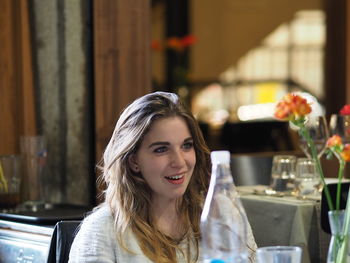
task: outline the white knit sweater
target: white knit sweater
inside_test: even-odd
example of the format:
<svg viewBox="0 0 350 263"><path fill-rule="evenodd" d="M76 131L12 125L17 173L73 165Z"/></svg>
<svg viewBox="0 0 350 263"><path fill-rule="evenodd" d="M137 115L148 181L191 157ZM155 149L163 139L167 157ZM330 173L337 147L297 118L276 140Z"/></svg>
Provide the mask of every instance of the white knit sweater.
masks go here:
<svg viewBox="0 0 350 263"><path fill-rule="evenodd" d="M85 218L72 244L69 257L69 263L85 263L89 262L110 263L152 263L142 252L135 237L131 231L127 231L124 241L129 249L135 253L132 254L125 250L118 244L116 232L114 228L113 218L109 208L105 205L95 211ZM256 250L256 245L249 225L248 246ZM180 252L178 255L178 262L183 263L187 262ZM254 262L255 254L252 252L250 256L251 262Z"/></svg>

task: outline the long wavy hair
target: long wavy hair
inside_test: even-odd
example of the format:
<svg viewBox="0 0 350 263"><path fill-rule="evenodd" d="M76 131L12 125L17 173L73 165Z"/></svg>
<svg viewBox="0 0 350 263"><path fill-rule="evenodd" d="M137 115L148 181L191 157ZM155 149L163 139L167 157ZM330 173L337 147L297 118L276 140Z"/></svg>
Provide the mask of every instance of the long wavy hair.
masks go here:
<svg viewBox="0 0 350 263"><path fill-rule="evenodd" d="M205 194L207 190L210 178L210 153L206 145L199 127L193 116L183 105L176 94L163 92L155 92L139 98L129 105L122 113L116 125L112 136L103 155L103 178L106 183L105 200L109 206L114 217L118 240L124 249L132 253L123 242L123 236L127 228L131 228L143 253L154 262L167 263L176 262L176 251L180 251L186 257L188 262L198 259L200 232L199 226L203 200ZM149 131L153 121L170 117L180 117L184 119L190 131L193 140L196 157L196 162L192 177L182 199L176 204L183 226L188 245L186 251L180 248L179 241L167 236L155 228L150 212L152 191L140 173L133 172L129 165L129 157L137 151L145 135Z"/></svg>

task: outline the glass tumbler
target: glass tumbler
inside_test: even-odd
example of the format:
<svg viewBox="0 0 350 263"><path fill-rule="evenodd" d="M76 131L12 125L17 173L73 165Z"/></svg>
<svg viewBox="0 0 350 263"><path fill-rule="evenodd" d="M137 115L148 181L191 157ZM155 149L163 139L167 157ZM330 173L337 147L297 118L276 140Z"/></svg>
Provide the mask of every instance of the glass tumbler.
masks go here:
<svg viewBox="0 0 350 263"><path fill-rule="evenodd" d="M262 247L257 249L257 262L260 263L301 263L302 255L302 250L300 247L292 246L272 246L268 247Z"/></svg>
<svg viewBox="0 0 350 263"><path fill-rule="evenodd" d="M271 175L271 181L270 186L273 190L281 192L292 192L294 189L295 174L296 156L290 155L276 155L273 159Z"/></svg>
<svg viewBox="0 0 350 263"><path fill-rule="evenodd" d="M47 201L48 194L46 190L46 186L49 179L47 175L47 148L45 136L39 135L37 136L22 136L20 139L20 144L21 154L23 157L23 167L24 173L23 182L24 184L22 190L23 200L22 209L28 209L34 211L44 208Z"/></svg>
<svg viewBox="0 0 350 263"><path fill-rule="evenodd" d="M319 195L318 186L319 188L320 181L318 173L317 174L316 164L314 160L309 158L298 158L296 166L295 189L296 192L299 196L314 195L316 196Z"/></svg>

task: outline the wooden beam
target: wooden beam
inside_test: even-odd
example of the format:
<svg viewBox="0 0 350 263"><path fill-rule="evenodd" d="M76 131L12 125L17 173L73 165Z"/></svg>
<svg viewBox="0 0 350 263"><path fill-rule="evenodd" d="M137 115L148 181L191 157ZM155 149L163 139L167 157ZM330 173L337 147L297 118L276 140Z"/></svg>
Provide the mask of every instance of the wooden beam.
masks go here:
<svg viewBox="0 0 350 263"><path fill-rule="evenodd" d="M14 34L13 21L14 11L13 2L10 0L0 0L0 24L0 41L1 45L0 60L0 141L1 139L0 148L0 154L12 154L18 152L18 146L17 142L18 134L18 118L17 105L18 101L16 99L18 95L15 83L16 76L15 65L13 58L15 52L14 49Z"/></svg>
<svg viewBox="0 0 350 263"><path fill-rule="evenodd" d="M136 98L150 92L151 88L150 33L150 11L151 5L149 0L100 0L93 2L93 19L94 45L95 113L95 156L98 163L101 160L103 152L112 134L115 125L121 111L132 101ZM100 194L103 186L98 186L97 193Z"/></svg>
<svg viewBox="0 0 350 263"><path fill-rule="evenodd" d="M34 103L34 97L30 41L29 22L27 1L15 0L0 0L0 41L1 45L0 58L0 154L14 154L19 153L19 137L22 135L32 135L36 133L36 127Z"/></svg>
<svg viewBox="0 0 350 263"><path fill-rule="evenodd" d="M96 160L98 161L102 158L102 153L111 135L119 115L123 108L134 99L151 91L150 32L150 1L146 0L117 0L113 1L105 0L93 1L94 41L94 67L95 89L95 122L96 144Z"/></svg>
<svg viewBox="0 0 350 263"><path fill-rule="evenodd" d="M20 19L19 28L20 36L21 40L19 43L18 49L20 56L19 66L21 74L20 79L20 86L22 101L22 115L21 121L22 125L21 134L26 135L32 136L37 135L38 132L37 127L35 101L35 95L33 77L32 54L30 24L28 5L28 1L18 0L19 9L19 14L17 19Z"/></svg>
<svg viewBox="0 0 350 263"><path fill-rule="evenodd" d="M339 112L340 108L346 103L347 81L350 75L346 74L349 69L346 60L347 60L346 53L349 48L346 43L346 21L347 13L346 4L347 0L325 0L326 20L326 41L325 64L325 103L327 116Z"/></svg>

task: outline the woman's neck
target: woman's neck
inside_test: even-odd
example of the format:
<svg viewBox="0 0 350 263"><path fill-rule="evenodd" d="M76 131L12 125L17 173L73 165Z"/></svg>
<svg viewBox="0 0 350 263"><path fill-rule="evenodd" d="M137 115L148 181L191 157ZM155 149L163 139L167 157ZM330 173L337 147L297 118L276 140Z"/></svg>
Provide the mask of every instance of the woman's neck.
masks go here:
<svg viewBox="0 0 350 263"><path fill-rule="evenodd" d="M184 234L183 226L182 225L181 218L177 210L177 201L175 200L168 201L164 200L159 201L154 203L151 208L153 221L157 229L166 235L172 238L176 239L180 239Z"/></svg>

